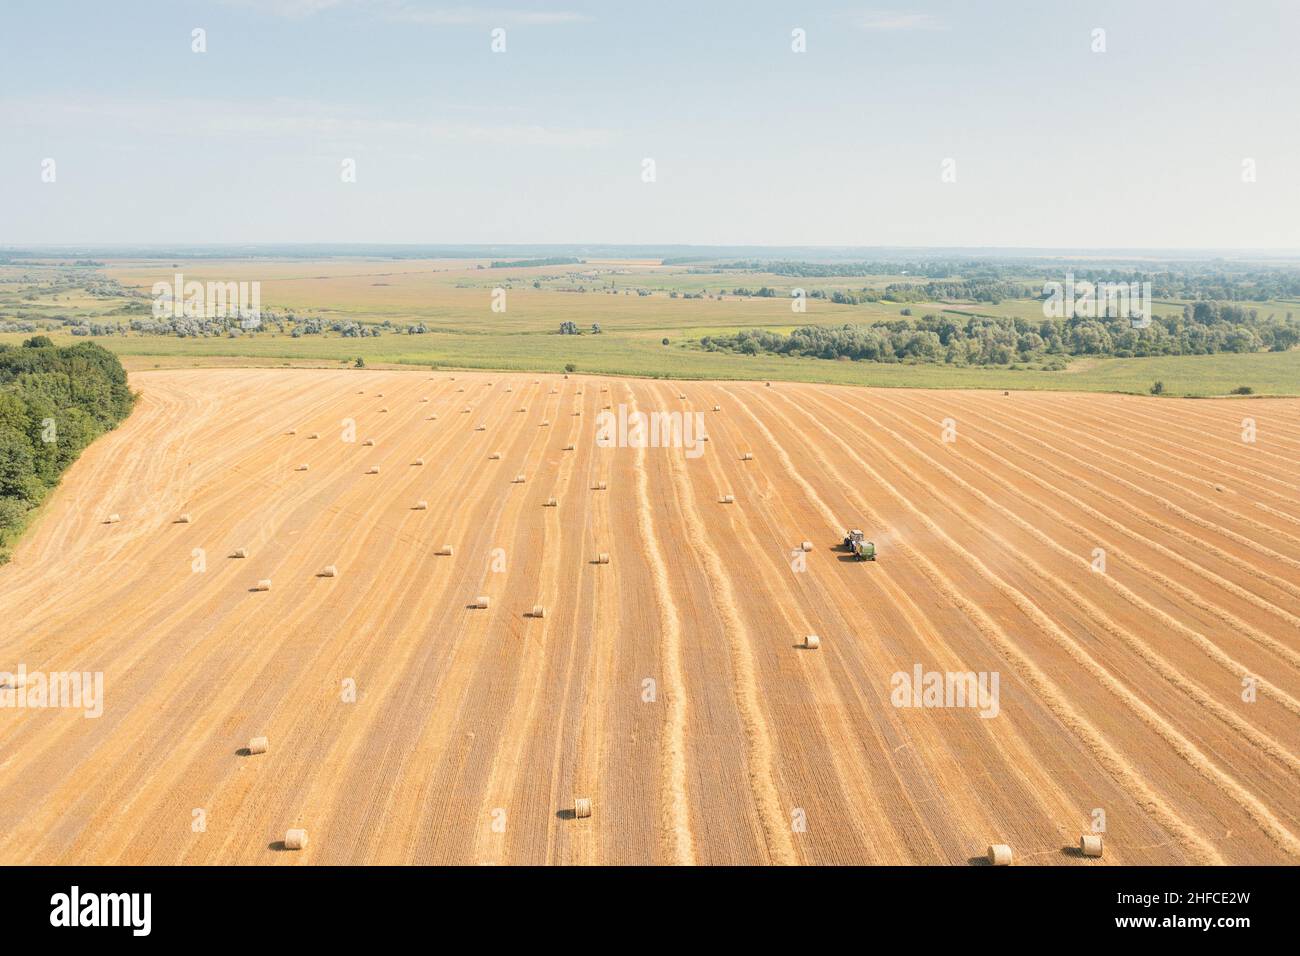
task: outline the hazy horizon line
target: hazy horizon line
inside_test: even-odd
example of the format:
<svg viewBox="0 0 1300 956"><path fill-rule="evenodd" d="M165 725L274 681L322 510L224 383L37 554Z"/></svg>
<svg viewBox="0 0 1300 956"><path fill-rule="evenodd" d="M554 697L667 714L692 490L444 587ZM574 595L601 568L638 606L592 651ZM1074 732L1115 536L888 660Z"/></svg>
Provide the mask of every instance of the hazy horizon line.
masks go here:
<svg viewBox="0 0 1300 956"><path fill-rule="evenodd" d="M39 250L89 251L94 250L180 251L185 250L284 250L288 249L379 250L388 249L449 251L453 252L505 250L581 250L591 254L601 251L655 251L688 250L701 253L712 252L731 255L746 251L777 253L799 252L952 254L957 253L1061 255L1066 254L1124 254L1133 255L1174 254L1206 256L1239 255L1300 256L1300 248L1236 246L1065 246L1005 245L889 245L742 243L559 241L537 242L406 242L314 240L310 241L272 240L268 241L172 242L0 242L0 253L10 254Z"/></svg>

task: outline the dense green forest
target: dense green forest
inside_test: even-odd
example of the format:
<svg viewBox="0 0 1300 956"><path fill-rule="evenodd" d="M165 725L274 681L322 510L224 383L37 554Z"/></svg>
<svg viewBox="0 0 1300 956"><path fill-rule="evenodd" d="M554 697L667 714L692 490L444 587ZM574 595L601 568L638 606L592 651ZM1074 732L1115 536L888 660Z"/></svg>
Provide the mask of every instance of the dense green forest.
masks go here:
<svg viewBox="0 0 1300 956"><path fill-rule="evenodd" d="M30 512L58 482L63 472L94 439L127 417L135 400L127 385L127 376L116 355L93 343L80 343L67 347L55 347L46 336L35 336L19 346L0 346L0 564L8 560L8 546L24 526Z"/></svg>
<svg viewBox="0 0 1300 956"><path fill-rule="evenodd" d="M745 330L730 336L705 336L699 344L707 350L756 355L762 353L882 362L929 362L962 365L1002 365L1043 362L1046 367L1062 367L1068 358L1080 356L1141 357L1171 355L1200 355L1227 352L1287 351L1300 343L1300 322L1293 313L1261 315L1258 311L1224 303L1197 302L1176 315L1156 316L1144 327L1136 327L1129 319L1076 317L1035 320L947 312L866 325L798 328L788 334L759 329Z"/></svg>
<svg viewBox="0 0 1300 956"><path fill-rule="evenodd" d="M908 276L930 280L924 283L890 283L884 290L867 287L843 294L849 304L870 301L931 301L953 299L996 302L1001 299L1041 298L1043 282L1062 280L1067 270L1079 281L1125 283L1150 282L1153 297L1163 299L1198 299L1210 301L1253 301L1300 296L1300 271L1282 264L1272 265L1217 260L1165 263L1143 268L1122 264L1104 266L1025 259L992 260L963 258L939 259L908 261L827 262L744 260L716 264L692 272L720 272L732 270L804 278L843 278L859 276Z"/></svg>

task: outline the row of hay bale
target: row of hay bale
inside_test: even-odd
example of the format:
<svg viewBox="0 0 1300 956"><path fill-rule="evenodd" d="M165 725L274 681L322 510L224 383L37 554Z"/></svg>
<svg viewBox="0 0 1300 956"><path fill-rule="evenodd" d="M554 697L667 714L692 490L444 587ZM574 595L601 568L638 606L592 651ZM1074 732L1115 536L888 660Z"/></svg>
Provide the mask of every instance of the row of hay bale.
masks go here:
<svg viewBox="0 0 1300 956"><path fill-rule="evenodd" d="M295 827L286 830L283 845L283 849L299 851L307 847L309 838L305 828ZM250 739L246 749L247 755L265 755L270 748L267 736L259 736Z"/></svg>
<svg viewBox="0 0 1300 956"><path fill-rule="evenodd" d="M337 565L331 564L323 567L315 576L324 578L335 578L340 576ZM250 590L262 592L270 591L272 587L272 580L268 578L258 580L255 586ZM228 555L230 559L246 559L250 551L245 547L240 547L232 550Z"/></svg>
<svg viewBox="0 0 1300 956"><path fill-rule="evenodd" d="M1088 858L1099 858L1103 856L1103 837L1099 834L1082 834L1079 839L1078 851L1080 856ZM988 846L986 855L988 864L994 866L1010 866L1013 862L1014 856L1011 846L1004 844L993 844Z"/></svg>

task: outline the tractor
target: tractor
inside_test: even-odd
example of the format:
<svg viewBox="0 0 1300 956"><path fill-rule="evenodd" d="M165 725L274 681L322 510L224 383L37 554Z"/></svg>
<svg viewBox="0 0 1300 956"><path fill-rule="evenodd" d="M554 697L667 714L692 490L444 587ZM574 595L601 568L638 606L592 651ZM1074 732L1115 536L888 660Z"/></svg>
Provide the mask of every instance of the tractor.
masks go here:
<svg viewBox="0 0 1300 956"><path fill-rule="evenodd" d="M857 560L876 561L876 549L874 543L865 539L862 531L854 529L845 537L843 543L845 548L851 552Z"/></svg>

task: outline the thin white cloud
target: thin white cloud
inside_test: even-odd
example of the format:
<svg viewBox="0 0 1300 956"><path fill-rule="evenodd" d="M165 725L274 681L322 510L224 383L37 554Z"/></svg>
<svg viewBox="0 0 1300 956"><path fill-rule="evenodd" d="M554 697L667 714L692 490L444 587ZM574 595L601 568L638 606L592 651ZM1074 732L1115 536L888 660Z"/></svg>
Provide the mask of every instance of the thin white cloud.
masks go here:
<svg viewBox="0 0 1300 956"><path fill-rule="evenodd" d="M382 19L395 22L452 26L475 25L481 26L556 25L589 21L591 17L574 11L507 8L488 8L465 5L430 5L414 0L222 0L229 5L243 7L285 18L306 18L328 10L344 7L369 10Z"/></svg>
<svg viewBox="0 0 1300 956"><path fill-rule="evenodd" d="M298 18L309 17L326 10L342 6L352 1L350 0L222 0L226 5L256 9L257 11L287 18Z"/></svg>
<svg viewBox="0 0 1300 956"><path fill-rule="evenodd" d="M488 26L511 25L554 25L589 21L589 16L571 11L556 11L505 9L487 9L464 6L458 7L426 8L410 3L393 3L385 16L389 19L405 22L439 25L471 25Z"/></svg>
<svg viewBox="0 0 1300 956"><path fill-rule="evenodd" d="M859 28L869 31L891 31L895 32L908 31L947 29L947 22L932 14L885 11L869 11L855 17Z"/></svg>
<svg viewBox="0 0 1300 956"><path fill-rule="evenodd" d="M47 132L74 131L82 135L93 130L97 137L123 132L161 136L222 136L266 139L306 137L359 148L400 148L423 143L486 144L523 147L596 148L610 144L616 136L610 129L553 126L523 122L486 123L449 122L434 118L426 120L388 119L355 109L312 100L278 99L249 102L190 98L139 99L104 97L0 97L0 124L16 130L37 129Z"/></svg>

